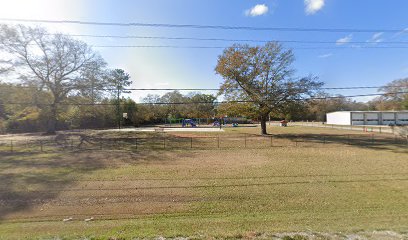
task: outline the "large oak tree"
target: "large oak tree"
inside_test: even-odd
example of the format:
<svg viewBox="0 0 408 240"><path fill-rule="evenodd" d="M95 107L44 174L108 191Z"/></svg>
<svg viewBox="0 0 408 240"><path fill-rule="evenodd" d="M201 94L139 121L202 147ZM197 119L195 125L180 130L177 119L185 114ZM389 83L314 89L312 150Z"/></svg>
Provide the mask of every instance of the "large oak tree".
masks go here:
<svg viewBox="0 0 408 240"><path fill-rule="evenodd" d="M39 89L46 89L51 93L52 97L50 104L50 113L47 130L48 133L55 133L58 113L58 105L64 101L68 95L76 91L79 92L85 88L91 87L89 83L91 73L97 73L106 66L104 60L85 43L62 34L52 34L41 28L35 28L18 25L19 26L9 26L4 24L0 26L0 49L13 55L13 69L25 83L36 86Z"/></svg>
<svg viewBox="0 0 408 240"><path fill-rule="evenodd" d="M261 123L261 134L267 134L266 126L266 122L270 113L284 111L285 107L292 102L301 100L313 95L323 85L313 77L306 77L298 78L294 77L295 69L291 66L295 59L292 50L285 50L281 44L277 42L269 42L262 46L252 46L245 44L236 44L224 50L223 54L219 56L217 65L215 69L216 73L222 76L224 80L220 88L220 92L227 98L246 100L253 103Z"/></svg>
<svg viewBox="0 0 408 240"><path fill-rule="evenodd" d="M380 97L379 97L373 101L375 103L377 110L408 110L408 78L404 78L402 79L395 80L384 86L378 90L386 94Z"/></svg>

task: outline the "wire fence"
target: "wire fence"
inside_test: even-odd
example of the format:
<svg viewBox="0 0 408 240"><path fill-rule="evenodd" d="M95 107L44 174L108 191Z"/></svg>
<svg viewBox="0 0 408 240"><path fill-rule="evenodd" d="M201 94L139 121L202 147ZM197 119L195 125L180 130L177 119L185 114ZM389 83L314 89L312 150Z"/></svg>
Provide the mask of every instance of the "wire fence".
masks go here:
<svg viewBox="0 0 408 240"><path fill-rule="evenodd" d="M277 135L263 136L247 134L233 136L221 136L223 135L186 137L168 136L140 137L88 138L76 137L69 137L62 140L0 140L0 152L50 152L67 151L90 150L114 150L133 151L146 150L197 149L207 150L214 149L255 148L288 147L292 148L297 147L317 147L358 146L368 147L383 146L402 146L405 148L408 144L408 140L399 136L383 136L372 134L354 134L332 135L319 134L313 135Z"/></svg>
<svg viewBox="0 0 408 240"><path fill-rule="evenodd" d="M379 126L375 125L369 126L371 125L343 125L327 124L320 122L291 122L287 124L290 126L299 126L314 127L325 128L336 129L347 130L374 133L381 133L398 134L400 127L398 126L387 126L381 125Z"/></svg>

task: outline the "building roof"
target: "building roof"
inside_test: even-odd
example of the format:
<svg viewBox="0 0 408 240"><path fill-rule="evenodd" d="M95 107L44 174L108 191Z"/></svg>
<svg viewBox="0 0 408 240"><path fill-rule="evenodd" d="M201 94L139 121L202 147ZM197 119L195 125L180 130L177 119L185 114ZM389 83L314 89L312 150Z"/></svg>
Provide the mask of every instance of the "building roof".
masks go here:
<svg viewBox="0 0 408 240"><path fill-rule="evenodd" d="M402 110L398 111L340 111L330 112L326 114L333 113L341 112L346 113L408 113L408 110Z"/></svg>

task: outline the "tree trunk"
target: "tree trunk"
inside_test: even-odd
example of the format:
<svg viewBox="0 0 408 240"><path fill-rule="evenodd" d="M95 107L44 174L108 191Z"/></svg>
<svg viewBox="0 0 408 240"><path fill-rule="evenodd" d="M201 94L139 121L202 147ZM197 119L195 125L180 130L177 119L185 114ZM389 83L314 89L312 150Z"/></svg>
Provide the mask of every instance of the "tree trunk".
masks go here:
<svg viewBox="0 0 408 240"><path fill-rule="evenodd" d="M266 122L268 118L268 115L262 115L260 116L261 128L261 134L263 135L267 135Z"/></svg>
<svg viewBox="0 0 408 240"><path fill-rule="evenodd" d="M57 115L57 108L55 103L50 106L50 108L51 114L49 119L48 122L47 130L47 134L54 134L56 133Z"/></svg>

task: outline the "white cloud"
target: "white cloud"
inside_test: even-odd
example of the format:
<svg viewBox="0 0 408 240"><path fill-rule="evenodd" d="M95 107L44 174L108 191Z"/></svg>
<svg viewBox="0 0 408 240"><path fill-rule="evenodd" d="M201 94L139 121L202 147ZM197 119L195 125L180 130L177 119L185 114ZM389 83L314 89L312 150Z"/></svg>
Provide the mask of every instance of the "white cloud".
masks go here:
<svg viewBox="0 0 408 240"><path fill-rule="evenodd" d="M252 8L245 11L245 15L248 16L254 17L259 16L266 14L269 10L268 6L265 4L258 4L253 7Z"/></svg>
<svg viewBox="0 0 408 240"><path fill-rule="evenodd" d="M380 37L385 33L383 32L377 32L379 33L375 33L372 38L374 39L378 39Z"/></svg>
<svg viewBox="0 0 408 240"><path fill-rule="evenodd" d="M399 36L403 34L408 34L408 28L406 28L402 30L401 31L396 33L397 34L394 34L392 38L398 37Z"/></svg>
<svg viewBox="0 0 408 240"><path fill-rule="evenodd" d="M372 37L370 38L372 39L367 40L367 42L376 43L382 42L384 40L380 37L385 33L381 32L377 32L379 33L374 33Z"/></svg>
<svg viewBox="0 0 408 240"><path fill-rule="evenodd" d="M306 15L307 14L313 14L322 9L325 3L325 0L304 0L305 8Z"/></svg>
<svg viewBox="0 0 408 240"><path fill-rule="evenodd" d="M323 54L318 56L318 58L327 58L332 56L334 54L331 53L327 53L329 54Z"/></svg>
<svg viewBox="0 0 408 240"><path fill-rule="evenodd" d="M408 28L406 28L401 31L397 33L399 34L404 34L408 33Z"/></svg>
<svg viewBox="0 0 408 240"><path fill-rule="evenodd" d="M342 38L341 38L336 41L336 45L343 45L350 42L352 39L352 34L346 36Z"/></svg>

